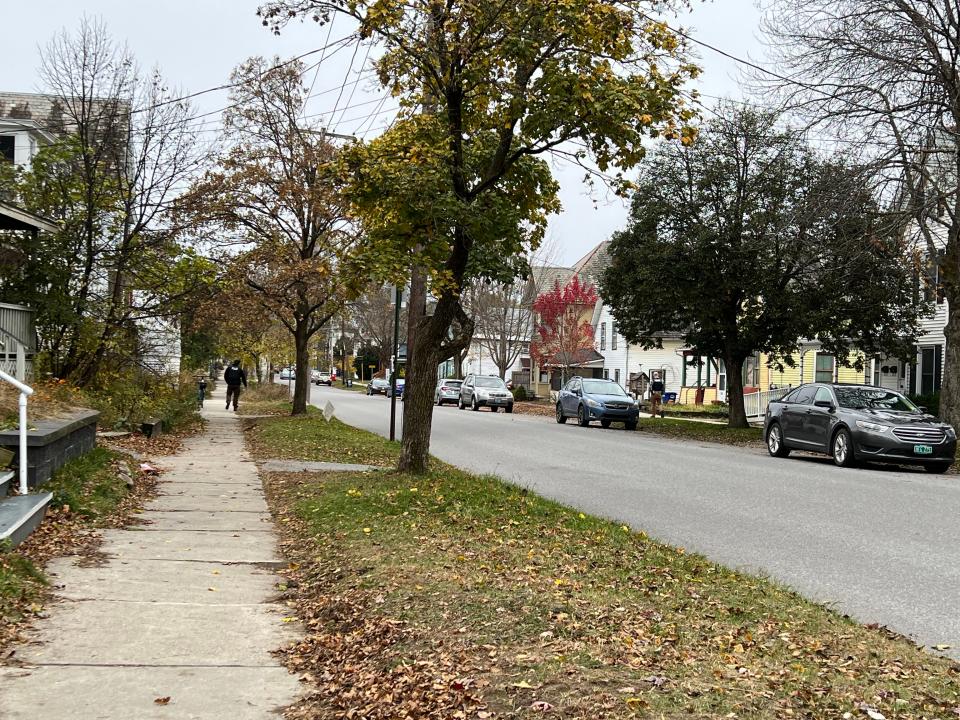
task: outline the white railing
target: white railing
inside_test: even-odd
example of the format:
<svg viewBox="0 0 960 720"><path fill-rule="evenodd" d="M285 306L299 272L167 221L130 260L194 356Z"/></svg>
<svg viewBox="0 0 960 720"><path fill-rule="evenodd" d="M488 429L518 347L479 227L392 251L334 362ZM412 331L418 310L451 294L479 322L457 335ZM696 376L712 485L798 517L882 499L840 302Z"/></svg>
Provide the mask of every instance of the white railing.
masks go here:
<svg viewBox="0 0 960 720"><path fill-rule="evenodd" d="M787 387L783 387L764 391L760 391L744 394L744 401L745 413L748 420L758 420L764 417L768 405L771 401L778 400L786 395L793 388Z"/></svg>
<svg viewBox="0 0 960 720"><path fill-rule="evenodd" d="M28 492L27 474L28 470L27 463L27 397L33 393L33 389L0 369L0 379L11 384L20 392L18 401L19 417L19 455L18 459L19 471L19 493L25 496Z"/></svg>

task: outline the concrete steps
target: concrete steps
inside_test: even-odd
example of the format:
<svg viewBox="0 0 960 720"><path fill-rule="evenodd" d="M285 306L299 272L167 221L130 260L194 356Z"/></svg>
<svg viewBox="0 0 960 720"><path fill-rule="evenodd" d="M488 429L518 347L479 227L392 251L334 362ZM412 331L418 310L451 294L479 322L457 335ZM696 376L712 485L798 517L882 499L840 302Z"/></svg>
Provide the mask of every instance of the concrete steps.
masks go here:
<svg viewBox="0 0 960 720"><path fill-rule="evenodd" d="M0 500L0 543L9 547L15 547L25 540L41 522L52 497L52 492L9 497Z"/></svg>
<svg viewBox="0 0 960 720"><path fill-rule="evenodd" d="M13 548L25 540L41 522L52 497L52 493L40 493L21 496L8 496L8 492L16 483L16 472L11 470L0 471L0 548Z"/></svg>

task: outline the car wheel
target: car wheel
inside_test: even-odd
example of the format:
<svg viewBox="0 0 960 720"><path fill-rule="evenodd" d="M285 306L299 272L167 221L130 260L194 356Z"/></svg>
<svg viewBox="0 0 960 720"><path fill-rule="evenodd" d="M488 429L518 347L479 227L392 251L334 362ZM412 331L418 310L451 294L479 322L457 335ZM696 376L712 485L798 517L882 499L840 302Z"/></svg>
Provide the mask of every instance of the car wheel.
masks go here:
<svg viewBox="0 0 960 720"><path fill-rule="evenodd" d="M436 400L436 404L439 408L440 407L443 405L443 399L439 397L437 397Z"/></svg>
<svg viewBox="0 0 960 720"><path fill-rule="evenodd" d="M840 467L853 467L855 464L855 459L851 435L846 428L841 428L835 435L832 446L832 456L836 465Z"/></svg>
<svg viewBox="0 0 960 720"><path fill-rule="evenodd" d="M476 396L471 397L471 410L473 411L477 411L479 410L479 406L477 402Z"/></svg>
<svg viewBox="0 0 960 720"><path fill-rule="evenodd" d="M458 409L462 410L466 407L463 401L462 395L458 397Z"/></svg>
<svg viewBox="0 0 960 720"><path fill-rule="evenodd" d="M556 406L556 420L558 424L565 424L567 419L563 412L562 405L558 402Z"/></svg>
<svg viewBox="0 0 960 720"><path fill-rule="evenodd" d="M947 462L937 463L928 464L924 465L924 470L929 473L934 474L942 474L948 471L951 467L951 463Z"/></svg>
<svg viewBox="0 0 960 720"><path fill-rule="evenodd" d="M601 427L604 428L609 428L611 424L611 421L605 419L600 421L601 423Z"/></svg>
<svg viewBox="0 0 960 720"><path fill-rule="evenodd" d="M513 412L513 404L509 404L505 409L505 412L509 414Z"/></svg>
<svg viewBox="0 0 960 720"><path fill-rule="evenodd" d="M578 407L578 423L581 427L585 427L589 426L589 417L583 405Z"/></svg>
<svg viewBox="0 0 960 720"><path fill-rule="evenodd" d="M638 424L636 420L633 420L624 422L624 429L628 431L635 431Z"/></svg>
<svg viewBox="0 0 960 720"><path fill-rule="evenodd" d="M773 423L769 429L767 437L767 447L768 451L771 456L780 458L787 457L791 450L785 446L782 430L778 423Z"/></svg>

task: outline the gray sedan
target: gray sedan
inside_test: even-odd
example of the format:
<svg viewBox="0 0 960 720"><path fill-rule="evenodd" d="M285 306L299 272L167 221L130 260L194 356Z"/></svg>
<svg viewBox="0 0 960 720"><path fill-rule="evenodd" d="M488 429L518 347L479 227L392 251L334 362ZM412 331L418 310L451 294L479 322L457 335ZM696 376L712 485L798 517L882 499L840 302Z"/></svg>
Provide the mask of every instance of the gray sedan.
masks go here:
<svg viewBox="0 0 960 720"><path fill-rule="evenodd" d="M898 392L875 386L818 383L802 385L781 399L770 403L766 412L764 434L769 453L776 457L785 457L794 449L830 454L837 465L847 467L863 461L920 465L929 472L940 473L947 471L954 460L958 438L953 427L928 414Z"/></svg>

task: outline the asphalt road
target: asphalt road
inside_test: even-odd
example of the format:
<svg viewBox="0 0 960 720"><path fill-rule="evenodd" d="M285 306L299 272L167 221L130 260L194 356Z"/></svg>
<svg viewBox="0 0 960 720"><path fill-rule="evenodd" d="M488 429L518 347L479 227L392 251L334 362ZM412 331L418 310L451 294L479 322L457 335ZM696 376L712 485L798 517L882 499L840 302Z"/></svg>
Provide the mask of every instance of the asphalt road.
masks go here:
<svg viewBox="0 0 960 720"><path fill-rule="evenodd" d="M723 565L767 576L863 622L883 624L928 646L950 644L949 654L960 657L960 478L893 468L839 469L830 460L811 457L771 458L761 449L745 449L706 443L672 441L621 429L580 428L573 422L561 427L549 418L464 411L446 406L434 409L431 451L444 461L475 472L490 473L576 508L630 525L668 543L696 551ZM312 402L320 406L331 400L338 418L350 424L388 436L389 399L313 385Z"/></svg>

